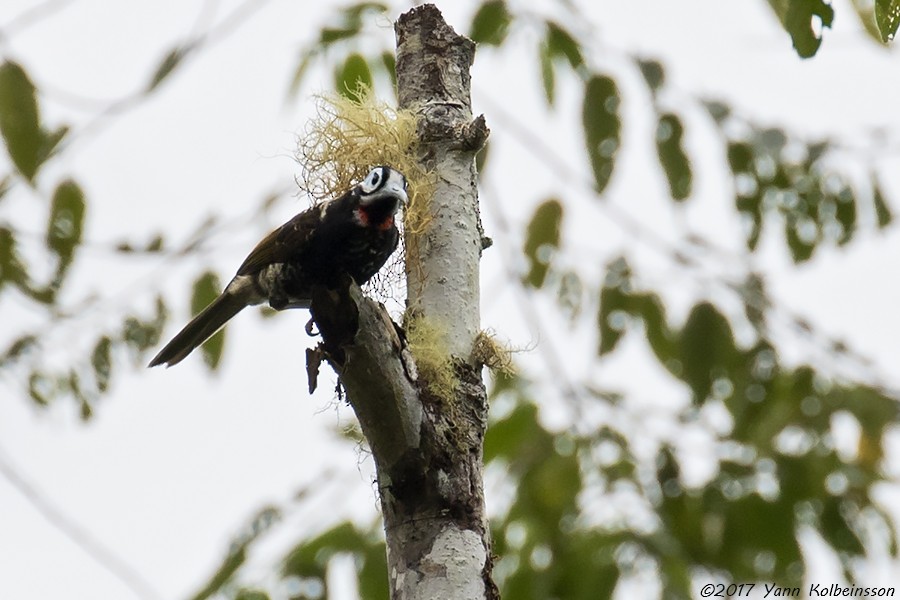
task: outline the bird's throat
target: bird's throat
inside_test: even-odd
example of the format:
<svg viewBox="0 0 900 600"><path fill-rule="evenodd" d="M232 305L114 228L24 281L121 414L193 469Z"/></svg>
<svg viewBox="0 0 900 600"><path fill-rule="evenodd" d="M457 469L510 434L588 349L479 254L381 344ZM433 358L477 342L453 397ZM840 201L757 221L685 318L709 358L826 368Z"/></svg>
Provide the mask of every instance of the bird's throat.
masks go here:
<svg viewBox="0 0 900 600"><path fill-rule="evenodd" d="M383 210L379 210L380 207L375 206L369 207L360 206L354 212L355 219L362 227L370 227L380 231L386 231L393 227L395 222L393 211L387 212Z"/></svg>

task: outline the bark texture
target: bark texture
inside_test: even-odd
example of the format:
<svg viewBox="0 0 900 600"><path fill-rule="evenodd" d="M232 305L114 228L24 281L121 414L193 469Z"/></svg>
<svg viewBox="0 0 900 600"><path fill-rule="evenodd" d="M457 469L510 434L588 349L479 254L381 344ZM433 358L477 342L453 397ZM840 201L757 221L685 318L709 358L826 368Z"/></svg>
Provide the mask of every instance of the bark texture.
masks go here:
<svg viewBox="0 0 900 600"><path fill-rule="evenodd" d="M327 358L338 374L372 452L379 470L388 467L419 448L423 409L415 385L416 378L415 367L399 328L393 323L384 306L365 297L360 289L348 275L339 289L329 290L321 287L314 290L310 311L323 337L323 343L314 351L315 357L308 356L307 363L317 365L321 356Z"/></svg>
<svg viewBox="0 0 900 600"><path fill-rule="evenodd" d="M397 72L399 107L416 111L420 117L418 130L421 152L420 161L437 176L437 186L429 207L431 225L424 231L406 237L407 259L408 309L412 318L424 318L447 333L448 349L453 356L468 357L479 329L479 260L483 243L478 208L474 155L483 146L488 134L483 117L472 120L469 67L473 64L475 47L472 41L455 33L444 21L439 11L432 5L426 4L415 8L401 16L395 26L397 38Z"/></svg>
<svg viewBox="0 0 900 600"><path fill-rule="evenodd" d="M413 108L419 116L420 161L437 176L439 184L429 206L431 223L425 231L407 233L408 314L444 326L457 383L452 393L435 394L423 375L418 375L401 328L391 321L382 305L364 297L352 279L336 290L317 290L310 309L324 341L308 358L311 387L320 359L328 360L338 373L374 455L386 536L391 600L489 600L500 598L492 579L492 555L483 497L483 443L487 417L487 401L479 364L473 364L472 350L479 327L479 261L483 238L478 214L474 156L489 134L482 117L472 120L469 92L469 69L474 57L474 43L452 31L434 5L421 5L402 15L396 24L398 89L401 108Z"/></svg>
<svg viewBox="0 0 900 600"><path fill-rule="evenodd" d="M481 377L481 366L472 364L473 343L480 329L479 266L483 236L479 217L474 156L489 136L483 117L472 118L469 70L474 60L475 44L449 27L436 7L427 3L402 14L395 25L397 44L397 74L399 106L417 111L421 163L437 176L437 185L429 206L430 225L424 230L406 234L407 259L408 317L426 320L446 332L446 347L455 362L458 386L450 398L430 395L426 382L418 382L424 417L420 451L388 473L390 483L381 487L388 546L388 566L394 599L458 598L463 599L498 598L491 576L492 564L490 537L484 510L483 485L483 443L487 414L486 392Z"/></svg>

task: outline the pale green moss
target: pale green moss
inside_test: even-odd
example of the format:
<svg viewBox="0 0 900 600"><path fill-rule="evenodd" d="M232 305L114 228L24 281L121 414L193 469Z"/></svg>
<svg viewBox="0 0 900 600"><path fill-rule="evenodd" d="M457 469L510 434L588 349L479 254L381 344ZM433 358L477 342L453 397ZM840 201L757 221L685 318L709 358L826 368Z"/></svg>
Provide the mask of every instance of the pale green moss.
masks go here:
<svg viewBox="0 0 900 600"><path fill-rule="evenodd" d="M495 335L491 332L483 330L477 334L473 347L472 360L477 364L481 364L487 367L496 374L506 376L514 376L516 371L512 358L513 350L497 340Z"/></svg>
<svg viewBox="0 0 900 600"><path fill-rule="evenodd" d="M364 177L370 168L377 165L388 165L404 173L409 184L409 203L404 212L404 224L407 232L421 232L427 228L429 220L427 207L435 186L434 177L421 166L417 158L417 116L411 111L401 111L376 98L368 89L360 88L357 101L338 95L322 95L317 97L317 113L298 140L298 159L304 169L300 186L318 202L338 196Z"/></svg>
<svg viewBox="0 0 900 600"><path fill-rule="evenodd" d="M436 397L448 401L454 397L458 383L452 359L446 344L446 327L421 317L407 319L406 328L407 338L410 350L415 360L420 380L424 381L429 392Z"/></svg>

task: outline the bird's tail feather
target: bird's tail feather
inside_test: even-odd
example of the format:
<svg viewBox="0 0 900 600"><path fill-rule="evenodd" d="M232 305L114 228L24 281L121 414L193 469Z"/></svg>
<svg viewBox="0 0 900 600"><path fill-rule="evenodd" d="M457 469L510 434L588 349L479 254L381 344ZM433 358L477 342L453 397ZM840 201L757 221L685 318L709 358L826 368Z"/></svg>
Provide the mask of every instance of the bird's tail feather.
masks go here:
<svg viewBox="0 0 900 600"><path fill-rule="evenodd" d="M163 364L170 367L178 363L215 333L230 319L243 309L247 304L246 300L236 294L225 292L218 297L208 306L189 322L153 359L148 366L152 367Z"/></svg>

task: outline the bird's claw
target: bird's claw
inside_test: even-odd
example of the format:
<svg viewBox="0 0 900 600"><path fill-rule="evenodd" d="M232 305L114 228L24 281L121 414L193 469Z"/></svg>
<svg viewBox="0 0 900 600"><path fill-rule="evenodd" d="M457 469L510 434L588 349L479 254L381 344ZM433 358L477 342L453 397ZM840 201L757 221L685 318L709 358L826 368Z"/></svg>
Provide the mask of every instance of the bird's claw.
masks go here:
<svg viewBox="0 0 900 600"><path fill-rule="evenodd" d="M305 330L308 336L314 337L319 335L319 331L314 329L315 325L315 321L311 317L305 326Z"/></svg>

